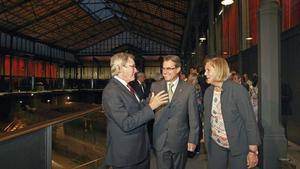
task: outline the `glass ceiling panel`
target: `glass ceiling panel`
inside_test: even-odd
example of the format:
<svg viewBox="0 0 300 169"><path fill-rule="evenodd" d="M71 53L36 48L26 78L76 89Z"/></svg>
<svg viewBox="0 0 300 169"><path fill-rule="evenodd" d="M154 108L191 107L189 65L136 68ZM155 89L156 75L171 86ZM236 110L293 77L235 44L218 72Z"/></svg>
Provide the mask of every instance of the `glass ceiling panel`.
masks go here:
<svg viewBox="0 0 300 169"><path fill-rule="evenodd" d="M95 19L98 21L104 21L114 17L114 16L125 19L120 13L113 12L114 10L116 11L120 11L120 10L119 6L115 3L111 2L106 2L106 0L85 0L79 1L81 0L76 0L83 9L88 13Z"/></svg>

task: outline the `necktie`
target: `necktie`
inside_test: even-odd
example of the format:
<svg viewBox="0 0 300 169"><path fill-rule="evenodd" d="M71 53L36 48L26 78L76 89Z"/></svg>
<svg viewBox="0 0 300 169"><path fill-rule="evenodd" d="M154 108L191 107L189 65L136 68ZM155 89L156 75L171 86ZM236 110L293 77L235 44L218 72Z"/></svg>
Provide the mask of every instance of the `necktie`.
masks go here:
<svg viewBox="0 0 300 169"><path fill-rule="evenodd" d="M143 94L144 92L144 88L143 84L140 84L140 88L141 87Z"/></svg>
<svg viewBox="0 0 300 169"><path fill-rule="evenodd" d="M168 96L169 94L169 102L171 102L172 98L174 93L172 87L175 85L173 83L169 83Z"/></svg>
<svg viewBox="0 0 300 169"><path fill-rule="evenodd" d="M135 91L130 84L127 84L127 88L128 87L131 94L135 95L136 92Z"/></svg>

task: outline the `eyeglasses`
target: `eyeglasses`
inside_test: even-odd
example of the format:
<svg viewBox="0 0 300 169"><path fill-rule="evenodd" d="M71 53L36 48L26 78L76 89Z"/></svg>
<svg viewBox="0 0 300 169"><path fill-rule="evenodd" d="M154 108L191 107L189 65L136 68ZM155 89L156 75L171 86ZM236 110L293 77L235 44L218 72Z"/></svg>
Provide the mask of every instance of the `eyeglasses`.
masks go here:
<svg viewBox="0 0 300 169"><path fill-rule="evenodd" d="M176 69L178 67L172 67L174 68L170 67L164 67L166 68L162 67L161 70L164 71L171 71Z"/></svg>

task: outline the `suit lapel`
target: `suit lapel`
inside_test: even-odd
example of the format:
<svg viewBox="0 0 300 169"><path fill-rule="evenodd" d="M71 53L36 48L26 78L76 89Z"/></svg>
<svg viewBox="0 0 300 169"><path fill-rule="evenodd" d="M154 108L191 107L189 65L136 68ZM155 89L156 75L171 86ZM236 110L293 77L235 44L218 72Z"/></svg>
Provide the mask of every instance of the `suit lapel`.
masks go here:
<svg viewBox="0 0 300 169"><path fill-rule="evenodd" d="M180 80L179 80L178 84L176 88L172 98L171 103L175 101L179 96L180 98L182 91L183 93L183 84L184 82Z"/></svg>

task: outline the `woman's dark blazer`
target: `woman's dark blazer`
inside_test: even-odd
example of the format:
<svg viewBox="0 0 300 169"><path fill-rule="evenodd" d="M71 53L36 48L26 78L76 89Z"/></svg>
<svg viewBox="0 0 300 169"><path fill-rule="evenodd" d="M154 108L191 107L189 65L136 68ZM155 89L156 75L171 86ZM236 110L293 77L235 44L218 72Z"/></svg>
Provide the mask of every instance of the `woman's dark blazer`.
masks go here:
<svg viewBox="0 0 300 169"><path fill-rule="evenodd" d="M221 108L224 121L225 128L227 135L229 143L230 149L232 155L238 155L242 153L247 153L249 148L247 147L250 145L260 145L260 139L258 127L250 101L248 92L243 86L236 83L230 80L224 81L222 86L223 90L221 94ZM211 115L212 103L214 87L211 85L206 91L204 97L204 137L207 150L209 150L210 144L212 140L211 137L211 121L210 123Z"/></svg>

